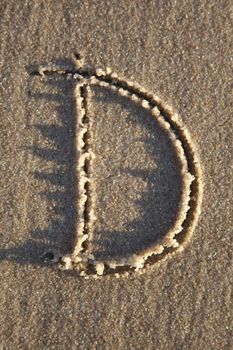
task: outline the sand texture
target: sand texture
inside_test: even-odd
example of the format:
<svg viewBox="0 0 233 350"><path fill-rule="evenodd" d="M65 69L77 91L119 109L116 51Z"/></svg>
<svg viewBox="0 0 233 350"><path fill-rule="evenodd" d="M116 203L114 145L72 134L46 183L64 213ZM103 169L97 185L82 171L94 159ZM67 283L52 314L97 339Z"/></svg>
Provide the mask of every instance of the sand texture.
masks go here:
<svg viewBox="0 0 233 350"><path fill-rule="evenodd" d="M1 152L0 185L0 268L1 278L0 301L0 349L74 349L229 350L233 349L232 294L232 168L233 138L231 69L232 42L231 1L48 1L35 1L2 1L0 7L1 58L0 81L0 148Z"/></svg>

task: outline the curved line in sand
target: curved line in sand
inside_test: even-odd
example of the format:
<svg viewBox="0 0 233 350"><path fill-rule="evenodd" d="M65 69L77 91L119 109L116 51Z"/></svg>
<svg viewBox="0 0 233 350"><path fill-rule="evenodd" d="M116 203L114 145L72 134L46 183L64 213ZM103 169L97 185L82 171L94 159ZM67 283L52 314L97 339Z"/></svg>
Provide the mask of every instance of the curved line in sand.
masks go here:
<svg viewBox="0 0 233 350"><path fill-rule="evenodd" d="M182 184L182 192L178 216L173 226L165 235L161 240L150 247L142 250L136 254L113 260L96 260L89 250L84 251L83 244L90 237L84 233L84 219L79 225L76 241L72 255L61 257L60 268L67 270L73 269L79 271L80 275L86 278L93 276L97 278L102 275L114 273L118 277L121 275L127 275L133 271L141 272L146 268L159 260L168 258L176 252L181 251L189 239L197 223L201 210L202 195L203 191L202 174L201 168L196 149L188 131L184 125L181 119L167 104L163 104L158 97L149 93L139 86L121 79L115 74L108 71L98 70L92 75L87 71L80 70L73 75L73 79L78 79L76 90L77 105L79 118L83 118L85 111L82 106L83 98L80 91L84 86L97 85L114 90L120 95L131 99L133 103L138 103L144 108L150 111L152 116L156 119L160 126L164 129L174 146L181 164ZM84 190L84 186L86 182L91 181L83 171L85 157L91 156L86 150L86 155L81 156L78 166L81 171L81 180L80 182L82 195L78 205L83 210L87 196ZM78 148L84 144L83 136L87 130L80 120L80 128L77 135L78 143L77 141ZM94 220L94 215L89 224L93 226Z"/></svg>

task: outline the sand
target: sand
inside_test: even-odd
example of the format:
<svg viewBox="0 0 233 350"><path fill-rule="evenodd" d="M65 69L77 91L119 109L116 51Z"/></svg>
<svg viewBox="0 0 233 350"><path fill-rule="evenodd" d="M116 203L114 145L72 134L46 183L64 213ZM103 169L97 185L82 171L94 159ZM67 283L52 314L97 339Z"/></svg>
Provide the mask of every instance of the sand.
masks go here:
<svg viewBox="0 0 233 350"><path fill-rule="evenodd" d="M1 138L1 164L0 179L1 225L0 267L2 279L0 294L0 349L232 349L232 253L231 244L232 222L232 165L231 46L230 2L177 2L129 1L39 2L3 1L1 5ZM81 212L76 212L79 201L76 172L79 160L77 156L77 101L75 97L76 81L52 75L44 77L31 74L41 66L54 65L70 71L74 69L73 52L81 54L88 69L109 67L127 82L133 82L160 99L163 106L169 105L180 116L196 147L202 170L204 187L201 215L195 229L184 248L156 261L141 273L134 271L127 276L117 277L115 273L86 279L73 270L64 271L44 257L44 252L55 251L57 256L70 254L74 249ZM88 174L92 178L90 190L94 213L97 218L92 231L91 249L99 260L130 256L162 239L177 217L182 190L182 173L177 151L168 136L145 108L112 91L100 87L92 89L87 110L92 123L90 150L94 154ZM186 232L180 243L183 248Z"/></svg>

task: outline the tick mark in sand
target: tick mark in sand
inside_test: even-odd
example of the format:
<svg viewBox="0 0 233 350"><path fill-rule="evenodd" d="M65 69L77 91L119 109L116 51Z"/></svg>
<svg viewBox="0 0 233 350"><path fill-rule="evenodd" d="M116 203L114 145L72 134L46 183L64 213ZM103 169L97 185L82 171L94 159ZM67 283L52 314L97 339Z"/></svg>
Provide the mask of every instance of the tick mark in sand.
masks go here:
<svg viewBox="0 0 233 350"><path fill-rule="evenodd" d="M82 67L80 55L76 55L77 64L75 69L64 69L60 66L53 66L41 67L30 74L44 78L57 75L76 82L75 94L77 118L76 129L76 148L77 158L76 167L77 189L77 200L76 205L79 219L76 225L76 237L72 253L55 260L49 252L46 256L46 260L59 261L60 268L67 270L74 270L86 278L102 276L108 274L116 274L114 276L127 275L135 270L139 273L159 260L164 259L183 249L195 227L201 210L202 192L203 188L200 164L194 144L187 129L180 118L167 104L162 102L158 97L148 92L137 84L122 79L108 68L104 70L100 69L93 70ZM92 165L95 158L92 145L93 140L92 129L93 119L89 110L89 106L91 99L91 90L93 86L110 90L146 110L157 123L174 147L180 166L180 171L182 179L182 189L176 218L166 234L148 247L138 250L133 254L122 256L103 258L96 257L92 245L93 234L96 220L95 211L96 198L95 187Z"/></svg>

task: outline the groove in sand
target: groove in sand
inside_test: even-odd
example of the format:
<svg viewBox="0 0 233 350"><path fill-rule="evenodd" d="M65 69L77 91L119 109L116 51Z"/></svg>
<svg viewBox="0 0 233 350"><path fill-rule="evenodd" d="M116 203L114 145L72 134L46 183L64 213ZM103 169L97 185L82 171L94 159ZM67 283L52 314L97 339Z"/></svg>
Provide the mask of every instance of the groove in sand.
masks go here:
<svg viewBox="0 0 233 350"><path fill-rule="evenodd" d="M117 277L121 275L127 276L131 271L141 271L158 261L166 258L183 249L184 244L188 241L197 223L201 210L203 186L201 169L195 146L188 131L183 124L179 116L166 104L162 103L158 97L151 94L136 84L121 79L108 68L106 72L101 69L95 71L85 70L81 68L73 70L64 70L59 67L42 67L30 74L44 76L56 74L63 76L67 79L74 79L78 81L75 92L77 111L77 128L76 132L77 148L77 156L78 194L77 209L80 217L77 226L76 239L72 255L60 257L60 268L68 270L77 270L81 276L88 278L92 276L96 278L103 275L114 273ZM96 261L91 251L91 241L94 223L96 219L94 213L94 185L91 178L91 160L94 156L91 151L91 126L92 122L88 115L88 99L91 85L99 85L114 90L122 96L131 99L133 103L140 104L143 108L147 109L165 131L167 135L171 140L175 148L181 164L182 184L182 192L178 217L173 226L160 241L136 254L119 259Z"/></svg>

